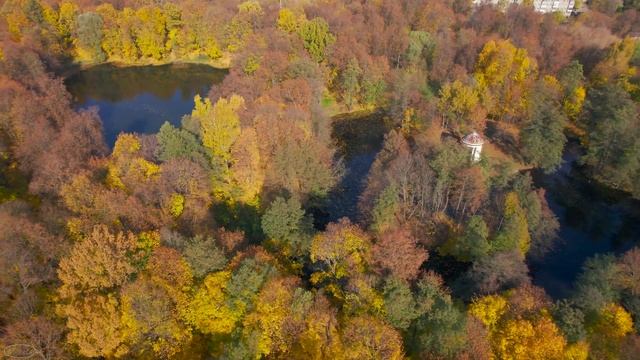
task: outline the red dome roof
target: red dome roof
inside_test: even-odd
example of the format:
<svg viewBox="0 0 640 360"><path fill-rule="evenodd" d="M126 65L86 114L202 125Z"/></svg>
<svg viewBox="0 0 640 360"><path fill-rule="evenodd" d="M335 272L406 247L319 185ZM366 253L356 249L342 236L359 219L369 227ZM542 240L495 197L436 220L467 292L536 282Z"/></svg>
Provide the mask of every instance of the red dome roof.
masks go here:
<svg viewBox="0 0 640 360"><path fill-rule="evenodd" d="M477 132L473 131L473 132L467 135L462 138L462 143L466 145L472 145L470 146L478 145L482 145L484 142L483 138Z"/></svg>

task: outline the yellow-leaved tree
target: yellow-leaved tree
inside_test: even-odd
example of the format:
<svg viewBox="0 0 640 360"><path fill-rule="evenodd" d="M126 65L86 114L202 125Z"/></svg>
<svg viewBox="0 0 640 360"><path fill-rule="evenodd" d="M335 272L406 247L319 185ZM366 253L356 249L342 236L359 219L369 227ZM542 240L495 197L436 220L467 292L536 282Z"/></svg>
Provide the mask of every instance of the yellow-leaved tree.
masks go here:
<svg viewBox="0 0 640 360"><path fill-rule="evenodd" d="M102 295L97 294L78 298L66 306L58 307L58 314L66 319L66 326L68 330L67 339L69 343L77 346L80 354L87 357L105 357L109 358L121 356L128 351L124 343L124 335L119 302L114 294Z"/></svg>
<svg viewBox="0 0 640 360"><path fill-rule="evenodd" d="M235 328L236 324L240 317L241 313L231 308L227 303L228 299L226 291L227 285L231 277L231 273L228 270L209 274L204 280L203 284L195 293L193 297L182 310L182 315L187 322L192 325L201 332L207 334L229 334Z"/></svg>
<svg viewBox="0 0 640 360"><path fill-rule="evenodd" d="M591 345L591 354L594 359L619 359L620 346L625 336L633 331L633 321L631 316L622 306L615 304L608 304L600 310L596 317L591 323L587 325L588 338Z"/></svg>
<svg viewBox="0 0 640 360"><path fill-rule="evenodd" d="M230 151L233 144L241 133L240 120L238 115L238 111L244 104L244 99L240 96L236 95L232 95L229 99L221 98L212 106L209 99L202 100L198 94L195 98L195 108L191 116L196 116L200 120L201 134L203 145L211 150L213 155L228 161L231 156Z"/></svg>
<svg viewBox="0 0 640 360"><path fill-rule="evenodd" d="M583 344L568 347L566 340L551 317L547 309L536 304L536 300L525 291L517 291L506 295L490 295L473 300L468 310L469 314L479 320L488 328L488 338L492 352L492 358L505 360L582 359L585 350Z"/></svg>
<svg viewBox="0 0 640 360"><path fill-rule="evenodd" d="M134 185L137 185L156 177L160 172L160 167L156 164L145 159L140 155L141 145L140 140L136 135L123 133L118 136L109 162L107 166L107 173L106 182L108 186L115 188L126 189Z"/></svg>
<svg viewBox="0 0 640 360"><path fill-rule="evenodd" d="M234 182L239 194L236 198L241 201L248 204L257 205L258 196L262 189L264 181L265 175L260 162L260 154L258 145L257 134L253 128L243 128L237 140L231 148L232 166L232 175Z"/></svg>
<svg viewBox="0 0 640 360"><path fill-rule="evenodd" d="M507 120L520 114L526 110L526 100L529 84L535 79L537 72L537 65L534 59L529 57L526 49L516 47L508 40L492 40L485 44L477 60L474 76L477 83L480 97L489 113L499 120Z"/></svg>
<svg viewBox="0 0 640 360"><path fill-rule="evenodd" d="M438 108L442 115L443 119L443 127L451 127L457 129L461 127L472 127L479 129L484 125L480 123L481 119L477 119L474 115L481 112L478 111L479 98L477 91L474 87L467 85L457 79L455 82L445 84L440 91L438 104Z"/></svg>
<svg viewBox="0 0 640 360"><path fill-rule="evenodd" d="M470 305L468 310L470 314L477 318L490 330L494 330L498 322L508 309L508 303L505 298L499 295L489 295L474 300Z"/></svg>
<svg viewBox="0 0 640 360"><path fill-rule="evenodd" d="M271 354L283 354L289 352L291 339L288 339L283 330L285 321L290 312L291 302L293 295L293 289L292 282L281 278L268 281L260 292L257 298L254 310L246 316L243 325L243 332L246 337L257 335L256 354L257 358L267 357Z"/></svg>
<svg viewBox="0 0 640 360"><path fill-rule="evenodd" d="M317 284L325 282L327 290L339 298L343 298L344 294L339 284L341 279L364 272L371 246L371 241L366 234L357 226L353 224L347 219L343 218L337 223L332 223L328 225L326 231L315 236L312 241L310 253L311 261L317 264L319 270L313 273L311 277L312 283Z"/></svg>

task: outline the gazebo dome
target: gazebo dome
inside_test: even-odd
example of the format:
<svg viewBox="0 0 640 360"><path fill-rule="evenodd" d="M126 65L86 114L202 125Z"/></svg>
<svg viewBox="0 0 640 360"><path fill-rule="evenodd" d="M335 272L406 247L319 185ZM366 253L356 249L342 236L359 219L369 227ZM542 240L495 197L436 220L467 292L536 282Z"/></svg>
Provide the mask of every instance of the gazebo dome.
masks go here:
<svg viewBox="0 0 640 360"><path fill-rule="evenodd" d="M484 140L481 135L480 135L475 131L473 131L473 132L467 135L462 138L462 143L469 146L480 146L484 144Z"/></svg>
<svg viewBox="0 0 640 360"><path fill-rule="evenodd" d="M461 143L466 147L470 149L471 153L471 159L473 162L477 162L480 160L480 156L482 149L482 145L484 144L484 140L481 135L474 131L473 132L463 137Z"/></svg>

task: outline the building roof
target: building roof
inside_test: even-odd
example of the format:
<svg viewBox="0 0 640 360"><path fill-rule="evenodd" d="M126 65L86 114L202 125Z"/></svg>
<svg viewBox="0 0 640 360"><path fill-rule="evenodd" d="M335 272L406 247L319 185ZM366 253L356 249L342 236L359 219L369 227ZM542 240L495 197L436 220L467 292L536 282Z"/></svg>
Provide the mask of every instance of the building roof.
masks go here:
<svg viewBox="0 0 640 360"><path fill-rule="evenodd" d="M480 134L479 134L475 131L473 131L473 132L467 135L462 138L462 143L466 145L475 146L484 144L484 140Z"/></svg>

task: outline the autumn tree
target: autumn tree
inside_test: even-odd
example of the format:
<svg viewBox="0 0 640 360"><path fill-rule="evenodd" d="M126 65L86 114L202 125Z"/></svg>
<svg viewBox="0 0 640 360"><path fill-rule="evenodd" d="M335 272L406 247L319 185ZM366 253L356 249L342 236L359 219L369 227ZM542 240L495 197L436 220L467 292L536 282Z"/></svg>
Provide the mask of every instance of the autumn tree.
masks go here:
<svg viewBox="0 0 640 360"><path fill-rule="evenodd" d="M243 106L244 102L242 97L235 95L227 99L220 99L213 106L208 98L203 100L197 95L195 99L195 107L191 115L197 117L200 122L200 133L202 140L204 146L211 150L212 155L226 161L230 161L230 151L233 144L240 134L240 124L237 112Z"/></svg>
<svg viewBox="0 0 640 360"><path fill-rule="evenodd" d="M512 119L522 113L526 107L526 100L529 92L528 83L536 76L537 68L535 60L529 57L526 49L517 48L508 40L492 41L485 44L477 60L474 76L479 88L480 98L490 114L499 119Z"/></svg>
<svg viewBox="0 0 640 360"><path fill-rule="evenodd" d="M416 279L421 266L428 259L428 252L417 245L417 241L407 229L395 229L383 232L379 237L372 247L372 261L376 270L385 276L392 276L399 279L408 280Z"/></svg>
<svg viewBox="0 0 640 360"><path fill-rule="evenodd" d="M63 284L61 291L64 296L70 296L79 292L114 288L124 283L135 270L133 266L131 257L135 252L137 243L136 238L132 233L111 233L105 225L94 227L91 233L74 245L68 257L62 259L58 272L59 277Z"/></svg>
<svg viewBox="0 0 640 360"><path fill-rule="evenodd" d="M620 353L620 346L625 336L633 331L633 321L630 315L625 309L618 305L614 304L608 304L600 310L596 317L587 327L588 336L591 346L591 355L597 358L610 359L618 358Z"/></svg>
<svg viewBox="0 0 640 360"><path fill-rule="evenodd" d="M524 357L535 359L541 359L562 358L569 355L566 341L562 334L545 308L541 308L534 298L532 293L525 288L517 290L509 295L490 295L475 299L469 307L469 313L478 319L487 327L491 345L494 356L503 359L518 359ZM522 309L527 311L521 313ZM520 308L524 305L524 309Z"/></svg>
<svg viewBox="0 0 640 360"><path fill-rule="evenodd" d="M66 319L66 326L68 330L67 341L77 346L81 355L89 357L110 356L122 356L128 351L124 343L124 337L120 303L115 295L108 295L91 295L78 298L69 304L59 308L58 314Z"/></svg>
<svg viewBox="0 0 640 360"><path fill-rule="evenodd" d="M364 358L379 359L403 359L404 355L402 341L399 333L394 329L375 318L366 316L349 319L345 325L343 330L344 354L347 359L360 359Z"/></svg>
<svg viewBox="0 0 640 360"><path fill-rule="evenodd" d="M445 84L440 90L439 95L438 108L442 114L444 127L452 127L457 130L461 131L470 130L467 128L474 128L479 131L484 125L481 121L485 120L477 118L479 100L477 90L471 86L467 85L457 79L455 82Z"/></svg>
<svg viewBox="0 0 640 360"><path fill-rule="evenodd" d="M311 277L311 281L315 284L320 284L327 283L330 291L337 297L341 297L342 293L341 288L337 287L337 283L355 274L364 272L367 263L368 263L371 246L370 240L366 234L357 226L353 224L347 219L343 218L337 223L333 223L329 224L324 232L317 235L312 240L310 252L310 259L314 264L315 270Z"/></svg>
<svg viewBox="0 0 640 360"><path fill-rule="evenodd" d="M259 357L280 354L287 354L291 346L291 340L285 334L286 323L293 299L293 290L295 283L289 279L284 279L283 278L270 280L264 287L258 295L254 310L246 316L243 322L243 332L245 336L251 336L256 338L255 351L255 356Z"/></svg>
<svg viewBox="0 0 640 360"><path fill-rule="evenodd" d="M521 256L518 252L512 251L508 252L500 252L479 260L475 262L465 275L460 278L454 286L461 293L470 297L474 294L487 294L512 288L529 282L528 269Z"/></svg>
<svg viewBox="0 0 640 360"><path fill-rule="evenodd" d="M62 347L64 335L62 326L53 321L41 316L37 316L29 319L19 321L11 324L5 328L5 332L0 339L0 346L3 350L4 355L10 358L37 357L47 360L65 358L69 356L66 350Z"/></svg>
<svg viewBox="0 0 640 360"><path fill-rule="evenodd" d="M137 23L138 25L135 30L136 38L136 43L141 52L142 56L152 58L158 60L162 58L166 50L165 44L167 24L167 19L162 9L153 7L142 7L136 10Z"/></svg>
<svg viewBox="0 0 640 360"><path fill-rule="evenodd" d="M122 309L123 332L127 342L132 344L130 354L143 353L150 350L158 356L166 357L172 355L181 350L182 346L191 339L191 332L181 321L177 313L177 298L172 293L173 289L169 288L164 284L146 276L142 276L123 288L121 297Z"/></svg>
<svg viewBox="0 0 640 360"><path fill-rule="evenodd" d="M217 272L209 275L205 278L201 287L197 291L185 310L183 315L186 320L200 331L204 333L213 333L228 334L233 330L240 315L236 312L225 303L227 301L226 288L231 276L230 272Z"/></svg>

